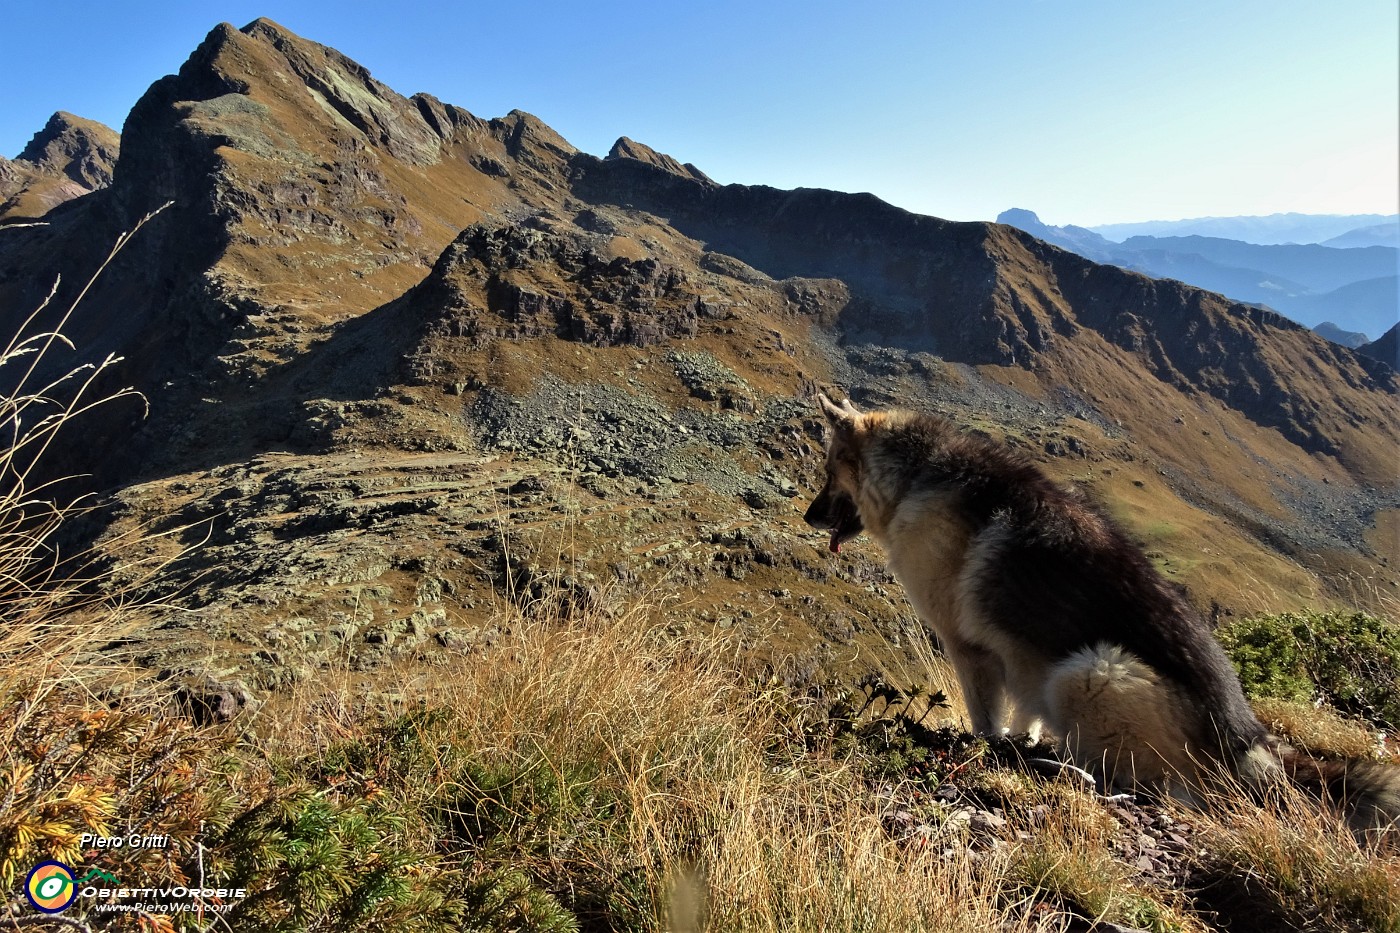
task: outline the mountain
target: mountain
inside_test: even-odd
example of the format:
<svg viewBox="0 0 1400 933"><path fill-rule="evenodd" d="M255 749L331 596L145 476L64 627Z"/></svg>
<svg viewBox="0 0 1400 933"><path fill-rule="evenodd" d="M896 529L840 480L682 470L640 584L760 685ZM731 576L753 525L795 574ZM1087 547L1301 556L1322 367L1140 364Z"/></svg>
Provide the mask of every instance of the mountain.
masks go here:
<svg viewBox="0 0 1400 933"><path fill-rule="evenodd" d="M1153 221L1100 225L1089 229L1113 241L1121 241L1134 236L1199 236L1229 239L1263 245L1318 243L1344 234L1359 227L1384 226L1393 230L1400 222L1400 214L1325 215L1290 213L1278 213L1264 216L1208 217L1169 221Z"/></svg>
<svg viewBox="0 0 1400 933"><path fill-rule="evenodd" d="M1175 279L1228 296L1242 302L1267 305L1306 325L1305 321L1289 313L1292 299L1312 294L1312 290L1306 285L1283 276L1256 269L1218 263L1198 253L1168 248L1152 248L1146 244L1156 241L1151 238L1142 238L1137 249L1120 249L1116 258L1121 266L1159 278Z"/></svg>
<svg viewBox="0 0 1400 933"><path fill-rule="evenodd" d="M1400 320L1400 277L1392 275L1350 283L1327 293L1303 295L1288 302L1287 306L1289 315L1303 323L1330 320L1344 330L1358 331L1368 334L1382 334Z"/></svg>
<svg viewBox="0 0 1400 933"><path fill-rule="evenodd" d="M1016 227L1038 238L1098 262L1120 264L1121 251L1116 243L1087 228L1072 225L1060 227L1045 224L1034 211L1014 208L1004 211L998 215L996 222Z"/></svg>
<svg viewBox="0 0 1400 933"><path fill-rule="evenodd" d="M611 159L628 158L649 163L673 174L706 182L711 181L704 173L690 163L682 164L670 156L659 153L645 145L634 141L624 136L616 141L605 158Z"/></svg>
<svg viewBox="0 0 1400 933"><path fill-rule="evenodd" d="M1370 339L1366 334L1359 332L1346 331L1331 321L1325 321L1312 328L1316 333L1335 343L1355 349L1359 348L1369 343Z"/></svg>
<svg viewBox="0 0 1400 933"><path fill-rule="evenodd" d="M1109 263L1157 277L1182 281L1226 295L1241 302L1266 305L1311 328L1327 320L1342 329L1367 334L1380 334L1397 319L1396 270L1400 263L1400 250L1381 246L1347 249L1315 245L1256 245L1240 241L1198 236L1180 237L1135 236L1117 244L1083 227L1054 227L1043 224L1032 211L1014 210L1002 213L998 219L1096 261Z"/></svg>
<svg viewBox="0 0 1400 933"><path fill-rule="evenodd" d="M1361 281L1395 275L1400 265L1400 250L1379 246L1349 249L1340 249L1313 244L1295 245L1258 245L1234 240L1200 236L1166 237L1135 236L1122 241L1121 248L1135 252L1162 250L1178 254L1198 255L1218 265L1259 270L1266 274L1294 281L1315 292L1325 292Z"/></svg>
<svg viewBox="0 0 1400 933"><path fill-rule="evenodd" d="M1244 301L1264 303L1308 327L1329 319L1343 328L1370 334L1383 333L1397 318L1396 272L1400 267L1400 250L1382 246L1342 249L1311 244L1262 246L1231 240L1193 236L1189 237L1132 237L1119 245L1128 255L1127 265L1155 275L1176 277Z"/></svg>
<svg viewBox="0 0 1400 933"><path fill-rule="evenodd" d="M656 624L730 631L739 649L799 683L897 655L918 626L869 546L834 561L800 515L818 481L822 425L809 398L822 385L870 406L901 405L943 412L1004 441L1101 498L1198 602L1234 612L1400 583L1388 537L1400 515L1393 460L1400 438L1400 377L1387 363L1329 342L1277 314L1186 285L1096 263L1009 226L919 216L864 194L717 184L698 169L624 137L602 159L579 151L531 114L484 119L423 93L404 98L347 57L261 18L243 29L217 26L176 74L156 81L128 115L112 182L0 238L0 314L11 328L36 308L59 271L65 276L53 309L65 308L120 233L166 202L83 298L65 331L81 351L48 361L52 374L110 353L123 357L103 385L137 387L145 397L111 404L53 451L52 472L84 479L104 500L73 543L106 547L138 528L165 530L148 548L175 560L156 588L144 656L164 670L212 662L242 669L256 689L276 689L329 665L363 670L489 639L500 599L563 615L609 586L665 593Z"/></svg>
<svg viewBox="0 0 1400 933"><path fill-rule="evenodd" d="M1322 241L1321 245L1342 248L1350 248L1372 246L1400 247L1400 221L1356 228L1338 236Z"/></svg>
<svg viewBox="0 0 1400 933"><path fill-rule="evenodd" d="M59 204L107 186L111 183L113 169L120 147L120 137L105 125L62 112L53 115L42 130L36 134L15 160L0 159L0 221L38 218Z"/></svg>
<svg viewBox="0 0 1400 933"><path fill-rule="evenodd" d="M1359 347L1357 351L1383 361L1400 371L1400 324L1393 326L1377 340Z"/></svg>

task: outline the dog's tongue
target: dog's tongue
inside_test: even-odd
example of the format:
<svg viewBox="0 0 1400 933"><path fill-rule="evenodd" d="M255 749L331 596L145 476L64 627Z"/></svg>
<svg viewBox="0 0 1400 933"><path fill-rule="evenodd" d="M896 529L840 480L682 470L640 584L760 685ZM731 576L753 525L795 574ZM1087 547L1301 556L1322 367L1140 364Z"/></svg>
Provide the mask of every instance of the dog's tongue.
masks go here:
<svg viewBox="0 0 1400 933"><path fill-rule="evenodd" d="M835 554L839 554L840 550L839 531L834 530L831 535L829 546L831 553Z"/></svg>

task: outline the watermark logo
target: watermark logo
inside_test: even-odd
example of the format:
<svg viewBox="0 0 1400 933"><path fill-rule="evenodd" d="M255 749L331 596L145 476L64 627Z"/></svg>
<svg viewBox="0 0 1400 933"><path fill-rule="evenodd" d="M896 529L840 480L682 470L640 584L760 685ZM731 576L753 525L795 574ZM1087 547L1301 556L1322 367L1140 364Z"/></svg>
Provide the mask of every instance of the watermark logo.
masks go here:
<svg viewBox="0 0 1400 933"><path fill-rule="evenodd" d="M81 878L76 883L81 886L91 881L98 880L109 882L115 885L120 883L114 875L96 868L92 868Z"/></svg>
<svg viewBox="0 0 1400 933"><path fill-rule="evenodd" d="M165 887L125 887L113 874L92 866L80 877L75 878L73 869L61 862L47 861L35 866L26 878L25 893L30 904L41 913L56 914L68 909L79 898L87 899L87 909L100 913L137 912L152 914L194 913L199 915L228 913L240 901L248 896L247 888L235 888L176 885Z"/></svg>
<svg viewBox="0 0 1400 933"><path fill-rule="evenodd" d="M78 889L72 869L63 863L55 861L46 861L35 866L26 878L25 893L31 905L41 912L49 914L59 913L68 908L77 897Z"/></svg>

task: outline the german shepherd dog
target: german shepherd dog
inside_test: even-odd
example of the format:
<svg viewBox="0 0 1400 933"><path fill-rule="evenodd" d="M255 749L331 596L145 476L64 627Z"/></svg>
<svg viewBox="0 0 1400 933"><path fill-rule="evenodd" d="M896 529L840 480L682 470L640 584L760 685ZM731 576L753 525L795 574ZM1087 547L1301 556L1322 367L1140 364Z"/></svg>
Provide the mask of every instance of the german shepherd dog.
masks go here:
<svg viewBox="0 0 1400 933"><path fill-rule="evenodd" d="M1284 776L1344 806L1358 831L1389 827L1400 814L1400 769L1369 762L1316 762L1280 744L1256 718L1227 657L1202 618L1118 526L1080 492L1054 482L1034 464L1002 445L961 431L946 419L897 411L861 413L847 400L838 406L821 394L817 398L830 426L825 486L804 515L806 523L829 532L832 553L864 530L880 544L919 617L936 634L960 681L972 729L981 734L1049 730L1070 760L1098 771L1109 786L1128 789L1142 784L1189 802L1221 771L1257 788Z"/></svg>

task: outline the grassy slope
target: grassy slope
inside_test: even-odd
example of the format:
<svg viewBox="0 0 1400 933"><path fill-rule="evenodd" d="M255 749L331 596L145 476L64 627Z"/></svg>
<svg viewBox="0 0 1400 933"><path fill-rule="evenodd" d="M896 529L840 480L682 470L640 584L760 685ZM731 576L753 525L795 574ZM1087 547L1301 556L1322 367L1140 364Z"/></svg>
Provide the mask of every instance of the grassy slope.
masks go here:
<svg viewBox="0 0 1400 933"><path fill-rule="evenodd" d="M235 929L730 930L901 930L1062 929L1075 916L1161 930L1208 930L1219 917L1273 916L1276 929L1396 929L1400 916L1400 860L1362 847L1314 805L1285 796L1262 810L1225 795L1210 814L1146 810L1192 832L1174 884L1145 872L1119 844L1125 813L1088 792L999 763L983 742L934 740L874 703L854 729L847 714L742 675L725 639L678 639L651 624L650 594L614 594L620 602L564 619L545 606L501 606L502 641L481 653L375 675L392 697L369 709L352 672L302 686L241 725L197 726L167 709L104 704L59 670L5 662L0 866L10 886L43 857L102 867L124 879L205 881L251 889L227 918ZM76 838L83 831L171 833L166 852L83 853ZM134 917L90 915L94 928L135 926ZM1003 815L1004 823L969 820L969 804ZM935 707L925 726L952 715ZM184 929L212 928L185 917Z"/></svg>

